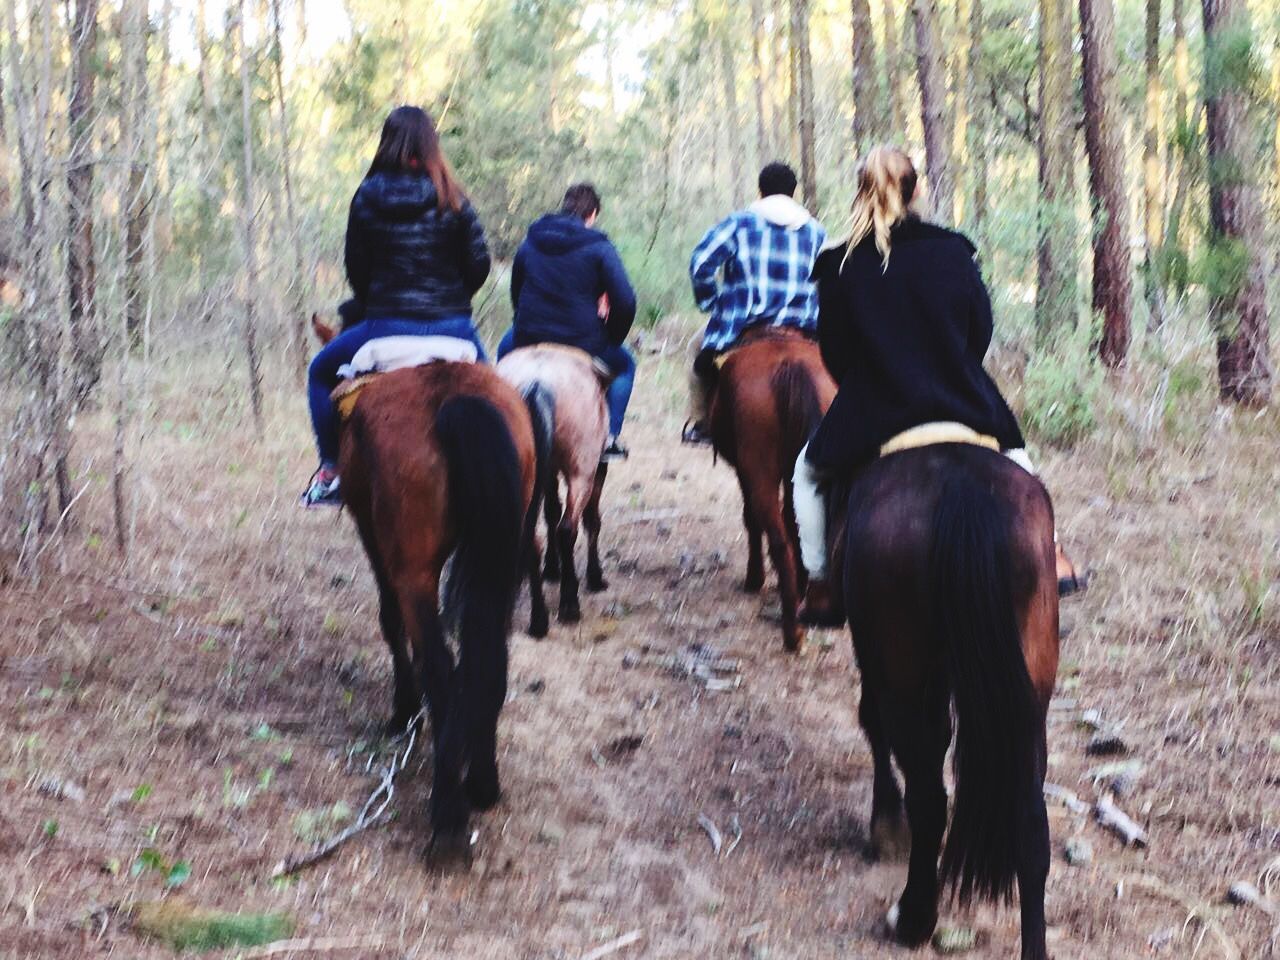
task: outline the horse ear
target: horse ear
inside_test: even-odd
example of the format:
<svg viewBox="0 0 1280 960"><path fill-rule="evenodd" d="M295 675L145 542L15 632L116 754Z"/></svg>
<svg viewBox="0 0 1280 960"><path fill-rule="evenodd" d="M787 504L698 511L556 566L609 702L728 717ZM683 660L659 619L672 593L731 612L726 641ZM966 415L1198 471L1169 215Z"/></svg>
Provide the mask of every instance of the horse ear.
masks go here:
<svg viewBox="0 0 1280 960"><path fill-rule="evenodd" d="M328 344L336 336L336 332L333 327L323 321L318 313L313 313L311 319L311 325L314 333L322 345Z"/></svg>

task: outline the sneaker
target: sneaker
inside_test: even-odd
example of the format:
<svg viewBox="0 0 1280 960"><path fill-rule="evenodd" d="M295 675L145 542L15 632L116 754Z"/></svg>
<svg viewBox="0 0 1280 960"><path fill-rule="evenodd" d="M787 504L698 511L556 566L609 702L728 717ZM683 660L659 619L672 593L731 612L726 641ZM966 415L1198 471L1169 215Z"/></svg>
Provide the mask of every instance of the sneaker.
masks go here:
<svg viewBox="0 0 1280 960"><path fill-rule="evenodd" d="M623 446L620 443L616 436L610 436L603 451L600 458L602 463L609 463L627 459L629 455L629 451Z"/></svg>
<svg viewBox="0 0 1280 960"><path fill-rule="evenodd" d="M314 474L307 489L300 498L300 504L307 508L327 506L342 507L342 500L340 490L340 481L337 473L332 467L322 466Z"/></svg>
<svg viewBox="0 0 1280 960"><path fill-rule="evenodd" d="M1085 576L1079 575L1073 562L1069 559L1060 542L1055 544L1059 596L1064 597L1083 592L1087 587L1087 580Z"/></svg>
<svg viewBox="0 0 1280 960"><path fill-rule="evenodd" d="M689 421L684 426L681 437L681 442L688 445L711 445L714 441L701 421Z"/></svg>

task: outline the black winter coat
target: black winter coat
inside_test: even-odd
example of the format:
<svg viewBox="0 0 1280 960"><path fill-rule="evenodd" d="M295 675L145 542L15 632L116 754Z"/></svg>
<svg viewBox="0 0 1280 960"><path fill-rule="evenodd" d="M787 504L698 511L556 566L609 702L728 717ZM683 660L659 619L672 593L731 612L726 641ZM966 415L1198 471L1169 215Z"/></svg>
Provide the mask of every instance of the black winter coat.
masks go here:
<svg viewBox="0 0 1280 960"><path fill-rule="evenodd" d="M489 274L490 261L483 232L473 208L464 200L461 211L440 210L434 183L423 173L376 173L367 177L358 188L351 203L345 246L345 261L349 282L368 319L397 319L431 321L471 314L471 299Z"/></svg>
<svg viewBox="0 0 1280 960"><path fill-rule="evenodd" d="M870 236L855 247L842 271L843 245L820 254L814 273L819 289L818 338L824 362L840 389L809 445L809 461L821 469L844 472L874 459L881 445L902 431L932 421L955 421L997 439L1004 450L1025 445L1017 421L982 364L994 331L989 296L973 257L976 249L964 235L911 218L893 230L888 268Z"/></svg>
<svg viewBox="0 0 1280 960"><path fill-rule="evenodd" d="M512 264L511 286L516 346L547 341L574 346L595 354L609 344L621 344L629 333L636 313L636 297L618 254L605 233L586 226L581 219L569 214L547 214L533 223ZM608 294L610 307L607 321L602 322L597 313L600 294Z"/></svg>

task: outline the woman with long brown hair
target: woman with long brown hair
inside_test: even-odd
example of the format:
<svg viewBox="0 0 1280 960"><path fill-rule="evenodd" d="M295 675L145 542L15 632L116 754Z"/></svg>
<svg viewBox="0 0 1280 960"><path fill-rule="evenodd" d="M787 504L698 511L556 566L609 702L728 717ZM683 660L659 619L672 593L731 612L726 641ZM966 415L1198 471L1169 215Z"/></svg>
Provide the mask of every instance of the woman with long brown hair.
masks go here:
<svg viewBox="0 0 1280 960"><path fill-rule="evenodd" d="M905 431L928 424L954 426L998 447L1030 472L1018 421L982 365L993 335L993 315L987 289L974 258L977 249L965 235L924 221L917 211L919 178L909 155L896 147L881 146L870 151L861 165L849 241L821 254L814 269L819 295L818 338L824 362L840 388L829 410L795 467L795 506L804 565L811 578L805 616L818 623L831 618L833 592L826 581L826 513L818 485L824 476L845 476L879 456L883 445Z"/></svg>
<svg viewBox="0 0 1280 960"><path fill-rule="evenodd" d="M485 354L471 318L471 299L488 277L490 261L483 230L442 150L436 125L420 107L400 106L387 116L375 156L351 203L345 245L345 266L355 301L344 305L345 329L317 354L309 370L309 401L321 464L302 499L305 506L341 504L337 471L338 423L330 395L339 378L339 371L368 340L392 336L446 336L470 342L481 360Z"/></svg>

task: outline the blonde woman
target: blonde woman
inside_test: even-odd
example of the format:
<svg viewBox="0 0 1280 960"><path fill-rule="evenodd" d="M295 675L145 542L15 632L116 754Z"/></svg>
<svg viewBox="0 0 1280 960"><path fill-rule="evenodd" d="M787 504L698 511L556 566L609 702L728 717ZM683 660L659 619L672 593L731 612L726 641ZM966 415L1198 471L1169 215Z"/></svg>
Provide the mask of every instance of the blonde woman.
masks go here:
<svg viewBox="0 0 1280 960"><path fill-rule="evenodd" d="M802 616L809 622L825 623L839 618L838 586L827 583L826 511L818 485L824 476L842 476L874 459L886 442L909 428L937 422L954 423L995 439L1010 456L1030 471L1018 422L982 364L994 332L990 298L974 259L975 247L964 235L923 221L915 210L919 184L916 169L906 153L893 147L879 147L869 152L861 166L849 242L823 252L815 265L819 304L818 337L824 362L839 386L838 394L811 441L798 458L795 471L795 508L800 535L802 560L811 580Z"/></svg>

